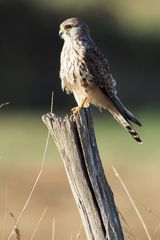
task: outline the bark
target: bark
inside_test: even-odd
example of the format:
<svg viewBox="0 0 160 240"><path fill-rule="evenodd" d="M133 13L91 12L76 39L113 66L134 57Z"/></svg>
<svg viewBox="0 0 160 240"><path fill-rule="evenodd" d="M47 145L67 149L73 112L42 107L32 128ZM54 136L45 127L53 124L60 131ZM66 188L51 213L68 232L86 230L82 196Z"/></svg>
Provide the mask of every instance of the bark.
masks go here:
<svg viewBox="0 0 160 240"><path fill-rule="evenodd" d="M122 230L112 191L106 179L100 157L96 141L91 111L89 107L86 109L81 109L73 120L69 116L63 117L65 118L58 117L52 113L45 114L42 118L55 142L63 160L63 161L70 185L76 204L79 210L87 237L90 240L122 240L124 239Z"/></svg>

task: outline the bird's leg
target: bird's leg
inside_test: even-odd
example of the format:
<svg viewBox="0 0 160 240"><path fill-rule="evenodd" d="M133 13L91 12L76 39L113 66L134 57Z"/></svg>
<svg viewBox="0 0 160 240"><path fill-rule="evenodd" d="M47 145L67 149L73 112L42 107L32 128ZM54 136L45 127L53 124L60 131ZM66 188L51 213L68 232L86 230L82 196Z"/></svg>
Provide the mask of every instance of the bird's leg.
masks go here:
<svg viewBox="0 0 160 240"><path fill-rule="evenodd" d="M71 109L72 113L75 114L79 111L80 108L84 107L85 102L86 104L87 98L86 96L84 99L82 99L79 105L80 106L77 106Z"/></svg>

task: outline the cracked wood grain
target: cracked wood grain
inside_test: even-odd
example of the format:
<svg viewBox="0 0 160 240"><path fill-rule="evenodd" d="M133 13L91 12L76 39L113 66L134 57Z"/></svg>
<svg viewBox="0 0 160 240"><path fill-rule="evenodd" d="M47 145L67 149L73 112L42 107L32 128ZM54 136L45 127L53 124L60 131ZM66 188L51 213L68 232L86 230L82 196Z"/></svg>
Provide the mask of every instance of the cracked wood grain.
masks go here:
<svg viewBox="0 0 160 240"><path fill-rule="evenodd" d="M90 108L85 109L81 109L75 117L74 120L67 116L63 118L57 116L52 113L48 113L42 117L43 122L45 123L51 135L55 142L63 160L63 161L68 179L73 195L81 217L86 234L88 240L122 240L124 239L122 230L117 210L115 205L114 196L105 176L98 149L95 136L92 116Z"/></svg>

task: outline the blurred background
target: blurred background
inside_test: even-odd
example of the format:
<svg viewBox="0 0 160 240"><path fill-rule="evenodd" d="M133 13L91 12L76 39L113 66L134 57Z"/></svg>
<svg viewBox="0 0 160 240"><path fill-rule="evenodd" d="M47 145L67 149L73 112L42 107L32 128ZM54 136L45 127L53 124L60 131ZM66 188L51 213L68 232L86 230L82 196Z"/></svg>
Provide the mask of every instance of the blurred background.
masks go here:
<svg viewBox="0 0 160 240"><path fill-rule="evenodd" d="M110 184L114 192L117 206L127 222L128 226L122 221L126 239L132 239L131 233L137 239L146 239L145 234L129 201L120 184L113 174L111 166L115 166L126 184L135 202L141 213L151 235L155 240L160 238L160 211L159 207L160 193L160 166L159 162L160 150L159 146L160 134L160 112L159 108L160 100L160 4L158 0L143 0L139 1L121 0L101 0L97 1L85 0L78 1L72 0L40 0L0 0L0 103L11 102L0 110L0 239L6 239L15 221L10 216L8 212L12 212L17 219L39 171L44 150L47 134L47 130L41 120L41 116L50 111L51 90L54 90L54 112L63 115L70 112L71 107L75 105L73 97L62 92L59 76L59 58L63 42L58 37L59 24L68 17L80 17L88 24L93 38L99 47L108 58L113 75L117 82L119 96L128 107L142 122L143 128L137 130L144 141L143 145L136 144L124 130L114 121L110 115L104 112L99 115L99 110L93 109L97 140L104 167ZM34 239L51 239L52 227L52 219L55 218L55 239L77 239L76 234L80 232L80 239L86 239L81 223L67 180L62 161L52 140L50 138L46 159L45 168L29 204L19 224L19 228L23 239L29 239L43 211L47 206L47 210Z"/></svg>

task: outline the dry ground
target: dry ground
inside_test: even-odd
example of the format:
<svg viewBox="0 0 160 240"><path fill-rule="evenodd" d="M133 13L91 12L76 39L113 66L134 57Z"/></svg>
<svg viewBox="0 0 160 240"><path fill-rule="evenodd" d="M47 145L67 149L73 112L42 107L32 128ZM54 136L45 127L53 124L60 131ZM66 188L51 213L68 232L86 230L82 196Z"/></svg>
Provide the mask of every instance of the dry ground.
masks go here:
<svg viewBox="0 0 160 240"><path fill-rule="evenodd" d="M23 239L29 239L41 214L45 207L48 207L46 214L43 219L36 234L34 239L42 240L47 239L47 240L51 239L52 227L52 220L54 216L56 222L55 227L55 239L61 240L66 239L76 239L76 235L80 230L80 239L85 239L85 235L81 226L81 222L78 211L75 205L67 180L62 164L53 163L49 162L48 166L46 166L25 213L20 221L19 228ZM151 235L153 234L154 230L160 221L160 210L159 205L160 193L159 172L159 168L148 165L146 166L125 166L117 167L119 173L125 182L141 213ZM7 213L5 236L6 240L10 231L13 226L13 219L9 216L9 212L11 212L17 217L21 210L24 204L37 175L39 170L39 165L35 164L12 168L14 167L3 166L0 171L0 180L1 184L0 191L0 239L4 239L2 238L4 227L4 217ZM135 236L135 239L147 239L139 220L120 184L112 172L111 167L105 164L106 173L115 195L118 209L123 215L129 226L128 230ZM160 239L160 229L152 239L156 240ZM5 210L5 194L7 199L7 210ZM124 222L122 220L122 225L126 227ZM127 235L125 239L130 239ZM4 193L7 189L7 194ZM149 207L152 212L149 212Z"/></svg>
<svg viewBox="0 0 160 240"><path fill-rule="evenodd" d="M108 179L115 195L115 199L119 210L125 218L129 226L129 231L139 240L147 240L146 236L133 208L119 182L112 172L111 165L114 164L128 188L137 206L141 213L152 237L155 228L160 222L160 209L159 205L160 199L160 182L159 159L160 153L159 142L160 130L159 126L160 118L160 113L158 111L141 114L140 118L145 126L137 129L144 141L143 145L137 145L117 123L117 126L113 120L105 115L100 118L95 119L95 130L101 157L102 157ZM21 210L34 183L39 171L47 134L47 130L41 120L42 113L33 114L25 112L20 113L10 113L1 114L0 121L0 220L0 240L6 240L14 223L13 219L10 217L9 212L12 212L17 219ZM34 229L45 207L48 207L47 211L34 238L36 240L51 240L52 226L52 221L54 217L56 222L55 229L55 240L76 239L76 235L79 231L81 224L81 220L73 199L67 180L63 165L55 146L51 140L49 143L44 171L26 210L19 224L19 227L23 240L30 240ZM160 240L160 228L152 239L153 240ZM80 235L80 239L85 239L85 235L82 227ZM4 219L6 215L6 227L4 227ZM5 238L2 237L5 228ZM123 227L126 227L124 222L122 222ZM125 240L130 239L127 235ZM151 209L150 213L147 209ZM13 235L12 239L16 239Z"/></svg>

